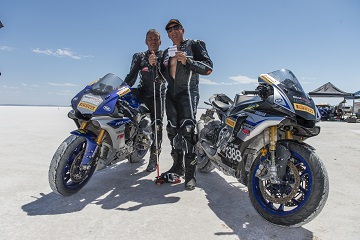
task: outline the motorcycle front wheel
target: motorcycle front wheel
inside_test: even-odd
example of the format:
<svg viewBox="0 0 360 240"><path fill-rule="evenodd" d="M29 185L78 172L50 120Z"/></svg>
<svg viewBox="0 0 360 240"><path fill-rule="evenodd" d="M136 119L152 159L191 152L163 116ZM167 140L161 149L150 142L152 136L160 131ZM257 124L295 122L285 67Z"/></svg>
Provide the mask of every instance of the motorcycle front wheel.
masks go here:
<svg viewBox="0 0 360 240"><path fill-rule="evenodd" d="M94 172L96 168L96 164L94 162L90 164L90 169L86 170L83 170L79 167L83 157L86 147L87 142L85 138L77 136L71 135L61 143L54 155L51 162L49 169L48 176L50 186L52 190L56 193L64 196L68 196L74 194L84 187Z"/></svg>
<svg viewBox="0 0 360 240"><path fill-rule="evenodd" d="M256 175L260 165L266 158L259 155L252 166L249 175L249 181L248 186L250 199L252 204L258 213L265 219L273 224L290 227L297 227L309 222L319 214L325 205L329 191L329 182L327 173L323 164L313 150L304 144L300 144L292 142L287 145L291 153L291 157L288 163L284 177L279 184L275 184L268 180L260 180Z"/></svg>

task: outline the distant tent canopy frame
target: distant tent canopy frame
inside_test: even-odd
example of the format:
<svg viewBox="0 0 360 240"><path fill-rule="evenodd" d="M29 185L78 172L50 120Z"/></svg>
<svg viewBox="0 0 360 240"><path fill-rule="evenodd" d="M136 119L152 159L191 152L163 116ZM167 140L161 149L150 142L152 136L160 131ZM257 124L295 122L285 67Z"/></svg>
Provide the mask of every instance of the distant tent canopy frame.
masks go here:
<svg viewBox="0 0 360 240"><path fill-rule="evenodd" d="M314 97L340 97L346 99L353 99L352 114L354 113L354 103L355 99L360 99L360 91L358 91L354 93L348 93L341 90L332 84L333 83L328 82L320 87L310 92L309 91L309 96Z"/></svg>
<svg viewBox="0 0 360 240"><path fill-rule="evenodd" d="M308 93L312 97L350 97L354 95L352 93L348 93L339 89L330 82L328 82L320 87Z"/></svg>
<svg viewBox="0 0 360 240"><path fill-rule="evenodd" d="M356 92L351 96L347 96L344 98L349 99L360 99L360 90Z"/></svg>

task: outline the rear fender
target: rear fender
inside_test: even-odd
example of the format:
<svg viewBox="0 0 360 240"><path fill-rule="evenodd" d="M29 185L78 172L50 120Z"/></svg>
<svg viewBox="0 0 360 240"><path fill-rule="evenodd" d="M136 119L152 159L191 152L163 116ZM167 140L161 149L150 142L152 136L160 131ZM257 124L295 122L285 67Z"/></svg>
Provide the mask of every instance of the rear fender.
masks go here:
<svg viewBox="0 0 360 240"><path fill-rule="evenodd" d="M72 131L71 134L81 137L83 137L85 138L87 142L85 152L82 161L80 165L85 165L89 164L95 152L97 146L98 146L94 139L96 139L96 135L90 131L86 131L79 129L78 130Z"/></svg>

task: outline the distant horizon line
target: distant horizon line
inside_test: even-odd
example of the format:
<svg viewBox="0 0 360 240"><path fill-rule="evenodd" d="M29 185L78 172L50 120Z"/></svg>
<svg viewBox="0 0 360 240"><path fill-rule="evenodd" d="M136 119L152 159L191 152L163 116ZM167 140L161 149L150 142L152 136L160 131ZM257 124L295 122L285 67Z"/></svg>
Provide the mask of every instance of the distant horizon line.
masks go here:
<svg viewBox="0 0 360 240"><path fill-rule="evenodd" d="M72 107L69 105L60 105L44 104L0 104L0 106L28 106L43 107Z"/></svg>
<svg viewBox="0 0 360 240"><path fill-rule="evenodd" d="M70 105L66 106L67 105L59 105L43 104L0 104L0 106L21 106L38 107L71 107ZM199 107L196 109L207 109L204 107Z"/></svg>

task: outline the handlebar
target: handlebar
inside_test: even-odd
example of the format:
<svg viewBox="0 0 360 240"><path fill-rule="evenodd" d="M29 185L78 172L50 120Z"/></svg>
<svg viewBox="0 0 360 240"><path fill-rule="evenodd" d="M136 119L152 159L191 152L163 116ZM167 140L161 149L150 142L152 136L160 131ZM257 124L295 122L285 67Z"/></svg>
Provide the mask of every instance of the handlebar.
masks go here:
<svg viewBox="0 0 360 240"><path fill-rule="evenodd" d="M245 90L241 92L242 94L247 95L251 94L258 95L259 95L259 90L249 91Z"/></svg>

